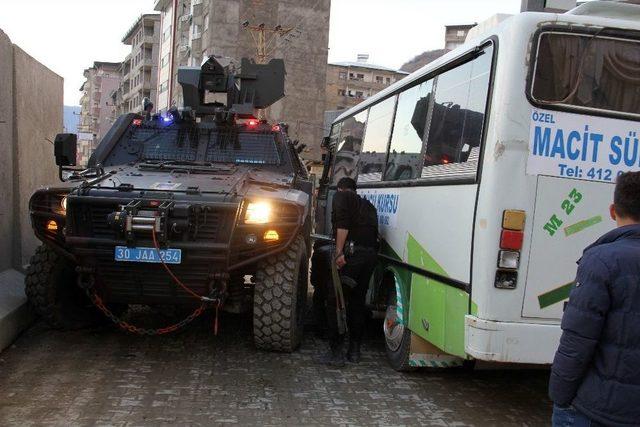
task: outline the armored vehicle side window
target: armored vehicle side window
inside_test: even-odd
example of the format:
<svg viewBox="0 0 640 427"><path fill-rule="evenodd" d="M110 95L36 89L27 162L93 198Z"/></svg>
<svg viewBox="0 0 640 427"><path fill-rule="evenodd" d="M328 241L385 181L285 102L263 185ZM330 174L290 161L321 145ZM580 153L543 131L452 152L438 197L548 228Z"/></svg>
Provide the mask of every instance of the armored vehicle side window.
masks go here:
<svg viewBox="0 0 640 427"><path fill-rule="evenodd" d="M408 180L418 178L420 174L420 167L422 163L421 155L425 130L430 97L434 81L430 80L402 92L399 97L391 141L390 152L388 157L385 175L385 181Z"/></svg>
<svg viewBox="0 0 640 427"><path fill-rule="evenodd" d="M334 185L343 177L347 177L356 178L358 159L360 155L367 119L368 111L364 111L354 116L347 118L343 122L339 141L337 147L336 159L334 164L333 175L331 183Z"/></svg>
<svg viewBox="0 0 640 427"><path fill-rule="evenodd" d="M397 97L394 96L370 108L366 132L363 143L363 147L358 164L358 182L376 182L381 180L385 165L388 146L395 107Z"/></svg>

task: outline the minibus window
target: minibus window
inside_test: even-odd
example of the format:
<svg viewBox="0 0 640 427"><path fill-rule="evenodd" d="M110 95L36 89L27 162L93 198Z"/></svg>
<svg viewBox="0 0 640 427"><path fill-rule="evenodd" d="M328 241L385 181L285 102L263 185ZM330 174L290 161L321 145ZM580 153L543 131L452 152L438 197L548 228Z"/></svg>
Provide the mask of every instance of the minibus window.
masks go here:
<svg viewBox="0 0 640 427"><path fill-rule="evenodd" d="M385 181L392 181L414 179L420 177L421 155L424 135L426 127L427 113L434 81L430 80L402 92L399 96L397 109L385 175Z"/></svg>
<svg viewBox="0 0 640 427"><path fill-rule="evenodd" d="M389 141L395 106L396 98L395 96L371 107L369 114L363 145L358 164L358 182L376 182L382 180L382 175L385 165L387 148Z"/></svg>
<svg viewBox="0 0 640 427"><path fill-rule="evenodd" d="M348 118L343 121L339 140L337 146L336 158L331 182L334 186L342 177L347 177L356 178L357 169L357 165L362 146L362 142L365 131L368 109L354 116Z"/></svg>
<svg viewBox="0 0 640 427"><path fill-rule="evenodd" d="M532 97L538 104L563 104L568 106L634 114L640 114L640 42L586 34L581 35L549 32L545 32L540 36L532 86Z"/></svg>
<svg viewBox="0 0 640 427"><path fill-rule="evenodd" d="M441 178L451 176L475 174L477 170L489 87L492 58L492 47L487 47L483 54L471 61L445 72L437 77L434 103L431 116L429 131L423 158L422 178Z"/></svg>

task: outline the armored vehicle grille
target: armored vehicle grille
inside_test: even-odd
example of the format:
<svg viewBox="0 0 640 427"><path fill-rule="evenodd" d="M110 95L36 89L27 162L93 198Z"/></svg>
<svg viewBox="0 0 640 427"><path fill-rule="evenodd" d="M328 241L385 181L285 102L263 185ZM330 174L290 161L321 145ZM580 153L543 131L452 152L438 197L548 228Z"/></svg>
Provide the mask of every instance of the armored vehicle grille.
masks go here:
<svg viewBox="0 0 640 427"><path fill-rule="evenodd" d="M225 243L228 242L234 219L234 212L213 210L215 211L201 212L199 214L191 213L190 218L191 227L190 234L190 238L195 241L201 241Z"/></svg>
<svg viewBox="0 0 640 427"><path fill-rule="evenodd" d="M108 288L109 300L116 302L139 303L150 303L185 302L189 302L194 299L177 286L160 264L120 263L113 261L113 255L100 255L96 258L97 264L97 278ZM181 265L171 265L172 272L186 285L196 293L202 295L208 295L209 291L208 285L211 266L211 262L205 261L199 261L189 262L186 257Z"/></svg>
<svg viewBox="0 0 640 427"><path fill-rule="evenodd" d="M108 215L116 210L117 206L91 206L89 207L91 223L91 236L97 238L114 238L114 232L108 224L107 219Z"/></svg>

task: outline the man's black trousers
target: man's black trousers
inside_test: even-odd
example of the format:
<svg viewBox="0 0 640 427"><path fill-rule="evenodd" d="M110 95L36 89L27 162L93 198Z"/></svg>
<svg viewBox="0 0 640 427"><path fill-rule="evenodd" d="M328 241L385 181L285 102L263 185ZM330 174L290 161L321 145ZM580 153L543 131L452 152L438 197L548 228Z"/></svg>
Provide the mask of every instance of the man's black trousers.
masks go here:
<svg viewBox="0 0 640 427"><path fill-rule="evenodd" d="M374 249L364 248L356 248L355 253L347 258L347 264L339 270L339 275L352 279L357 285L352 288L346 284L342 286L346 308L347 325L350 339L356 341L361 341L364 334L367 313L365 301L370 279L376 264L377 255ZM314 287L314 313L317 321L326 320L329 333L329 339L334 343L340 343L344 337L339 334L337 320L337 303L331 277L331 263L335 261L330 257L334 246L328 245L316 249L313 259L312 280ZM326 317L322 319L321 307L325 307Z"/></svg>

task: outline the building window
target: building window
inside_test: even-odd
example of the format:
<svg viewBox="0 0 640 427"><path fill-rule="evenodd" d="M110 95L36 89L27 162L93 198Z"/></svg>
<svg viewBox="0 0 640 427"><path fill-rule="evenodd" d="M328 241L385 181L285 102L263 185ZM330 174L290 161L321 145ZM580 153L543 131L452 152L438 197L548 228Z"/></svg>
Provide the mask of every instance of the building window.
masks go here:
<svg viewBox="0 0 640 427"><path fill-rule="evenodd" d="M166 67L169 63L170 54L168 53L162 58L161 63L161 68L162 68Z"/></svg>
<svg viewBox="0 0 640 427"><path fill-rule="evenodd" d="M386 82L387 84L391 84L391 79L390 77L386 77Z"/></svg>
<svg viewBox="0 0 640 427"><path fill-rule="evenodd" d="M338 95L341 96L346 96L346 91L343 89L338 89Z"/></svg>
<svg viewBox="0 0 640 427"><path fill-rule="evenodd" d="M363 98L364 93L360 91L356 91L355 96L358 100L359 99Z"/></svg>
<svg viewBox="0 0 640 427"><path fill-rule="evenodd" d="M365 78L364 74L357 73L359 74L356 75L356 79L359 80L364 80L364 76Z"/></svg>
<svg viewBox="0 0 640 427"><path fill-rule="evenodd" d="M166 29L163 34L162 41L163 42L167 41L171 36L171 25L169 25Z"/></svg>
<svg viewBox="0 0 640 427"><path fill-rule="evenodd" d="M338 77L342 80L346 80L347 78L347 73L343 71L340 71Z"/></svg>
<svg viewBox="0 0 640 427"><path fill-rule="evenodd" d="M377 76L375 77L376 83L383 84L384 80L382 76Z"/></svg>
<svg viewBox="0 0 640 427"><path fill-rule="evenodd" d="M167 91L168 87L168 82L164 82L160 84L159 89L159 93L163 93L163 92Z"/></svg>
<svg viewBox="0 0 640 427"><path fill-rule="evenodd" d="M457 34L458 37L464 37L466 35L464 30L458 30L456 34Z"/></svg>
<svg viewBox="0 0 640 427"><path fill-rule="evenodd" d="M203 18L204 23L204 30L202 31L207 31L209 28L209 13L205 14Z"/></svg>

